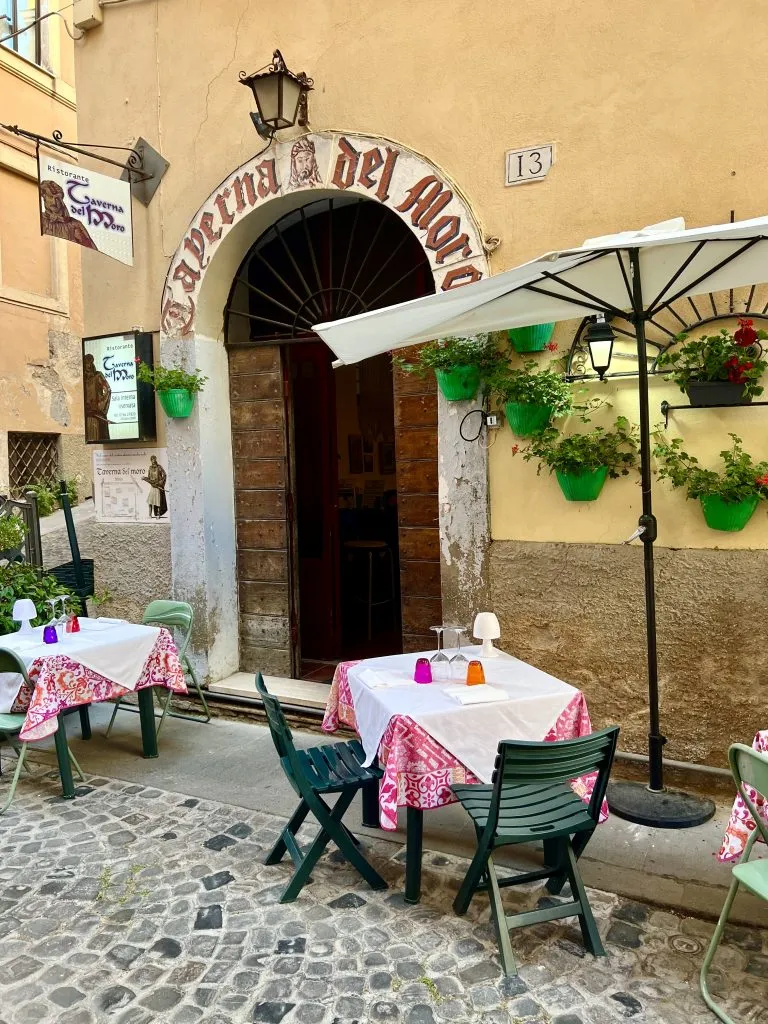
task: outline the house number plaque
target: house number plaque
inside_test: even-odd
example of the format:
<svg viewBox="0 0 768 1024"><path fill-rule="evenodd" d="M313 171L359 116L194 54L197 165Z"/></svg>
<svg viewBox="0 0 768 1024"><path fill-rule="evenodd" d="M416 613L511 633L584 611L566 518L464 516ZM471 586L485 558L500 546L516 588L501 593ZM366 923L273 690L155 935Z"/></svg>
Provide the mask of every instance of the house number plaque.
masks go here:
<svg viewBox="0 0 768 1024"><path fill-rule="evenodd" d="M507 151L505 159L506 172L505 177L505 186L517 185L542 180L547 176L554 162L554 144L547 144L541 146Z"/></svg>

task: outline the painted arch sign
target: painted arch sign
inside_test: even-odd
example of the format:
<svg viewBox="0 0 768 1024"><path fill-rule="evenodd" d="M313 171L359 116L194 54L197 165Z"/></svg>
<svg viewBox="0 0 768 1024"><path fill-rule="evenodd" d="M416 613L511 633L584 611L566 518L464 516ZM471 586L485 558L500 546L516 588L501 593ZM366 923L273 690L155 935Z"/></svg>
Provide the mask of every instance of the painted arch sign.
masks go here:
<svg viewBox="0 0 768 1024"><path fill-rule="evenodd" d="M196 309L200 287L209 263L226 235L256 208L284 195L316 189L358 193L387 206L408 225L422 244L434 277L436 290L446 290L476 281L489 274L481 233L464 197L437 167L418 154L388 140L347 133L315 133L276 145L267 156L258 156L240 167L209 197L196 214L172 260L164 291L161 324L165 336L180 338L194 334Z"/></svg>

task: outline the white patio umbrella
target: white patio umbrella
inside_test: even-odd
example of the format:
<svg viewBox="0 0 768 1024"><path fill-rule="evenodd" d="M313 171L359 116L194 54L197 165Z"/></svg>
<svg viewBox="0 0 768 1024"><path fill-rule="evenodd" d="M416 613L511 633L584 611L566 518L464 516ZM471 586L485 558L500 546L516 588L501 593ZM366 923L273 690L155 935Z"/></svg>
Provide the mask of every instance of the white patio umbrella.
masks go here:
<svg viewBox="0 0 768 1024"><path fill-rule="evenodd" d="M637 532L644 544L647 651L649 694L649 787L630 784L615 785L611 799L612 808L629 819L658 827L683 827L702 823L714 814L714 803L664 789L662 750L666 740L660 731L653 546L657 531L652 505L646 326L679 299L768 282L768 216L755 219L687 230L681 217L634 231L591 239L578 248L548 253L528 263L473 284L338 321L318 324L314 328L343 363L352 363L374 355L450 335L464 336L597 314L626 319L633 325L637 343L640 412L642 511Z"/></svg>

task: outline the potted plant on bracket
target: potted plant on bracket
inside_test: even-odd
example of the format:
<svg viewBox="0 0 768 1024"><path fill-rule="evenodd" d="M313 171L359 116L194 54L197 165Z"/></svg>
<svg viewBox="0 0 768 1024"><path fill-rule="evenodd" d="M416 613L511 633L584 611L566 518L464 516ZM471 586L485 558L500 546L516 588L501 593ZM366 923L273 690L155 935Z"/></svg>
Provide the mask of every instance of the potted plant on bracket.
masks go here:
<svg viewBox="0 0 768 1024"><path fill-rule="evenodd" d="M668 349L658 357L658 368L669 370L667 379L675 381L683 392L688 395L691 406L700 407L747 404L763 392L760 379L768 364L762 357L763 353L760 341L768 339L768 332L754 328L752 319L741 319L733 335L724 327L719 333L689 340L686 334L679 335L675 341L682 342L681 348Z"/></svg>
<svg viewBox="0 0 768 1024"><path fill-rule="evenodd" d="M192 374L179 367L166 367L159 365L152 368L137 358L137 381L149 384L153 387L166 414L172 418L187 418L193 410L196 394L202 391L208 379L197 368Z"/></svg>
<svg viewBox="0 0 768 1024"><path fill-rule="evenodd" d="M394 363L407 373L412 373L423 376L434 370L439 388L448 401L463 401L475 399L482 380L486 378L502 357L498 352L494 341L489 334L484 333L473 337L457 337L451 336L428 342L420 347L413 361L394 356Z"/></svg>
<svg viewBox="0 0 768 1024"><path fill-rule="evenodd" d="M544 323L535 325L509 329L507 333L509 341L516 352L520 354L542 351L550 346L551 340L555 327L555 323Z"/></svg>
<svg viewBox="0 0 768 1024"><path fill-rule="evenodd" d="M688 499L699 499L706 524L713 529L731 532L741 531L752 516L760 500L768 498L768 461L755 463L750 455L743 450L741 438L731 433L732 447L720 452L723 468L722 472L701 467L697 459L685 452L681 437L670 441L660 433L656 433L654 455L659 463L658 477L669 480L673 488L685 487Z"/></svg>
<svg viewBox="0 0 768 1024"><path fill-rule="evenodd" d="M511 429L517 436L525 438L530 437L547 427L552 418L564 416L571 410L573 403L571 387L557 371L548 368L535 372L536 362L532 360L527 362L521 367L513 368L507 364L499 365L489 379L490 389L497 397L503 408Z"/></svg>
<svg viewBox="0 0 768 1024"><path fill-rule="evenodd" d="M550 427L535 436L523 450L513 445L513 455L521 451L525 460L538 459L538 474L544 466L554 473L565 498L570 501L593 501L599 496L607 477L615 478L627 474L637 465L639 449L639 428L623 416L618 416L611 430L598 426L584 433L564 435L556 427Z"/></svg>

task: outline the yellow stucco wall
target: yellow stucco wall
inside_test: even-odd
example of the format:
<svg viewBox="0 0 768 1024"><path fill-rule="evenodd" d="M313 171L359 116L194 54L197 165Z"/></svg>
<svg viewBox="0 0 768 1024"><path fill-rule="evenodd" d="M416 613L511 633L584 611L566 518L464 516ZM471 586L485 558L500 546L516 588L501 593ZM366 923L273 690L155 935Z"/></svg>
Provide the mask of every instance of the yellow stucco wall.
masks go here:
<svg viewBox="0 0 768 1024"><path fill-rule="evenodd" d="M8 488L8 432L43 432L62 436L61 469L68 476L89 474L86 449L79 441L83 433L80 349L82 330L82 287L79 249L63 241L40 235L36 161L34 144L0 128L0 384L0 491ZM67 140L77 138L73 44L59 18L48 18L41 26L42 66L35 65L0 45L0 120L48 136L58 128ZM60 4L52 2L47 9L56 10ZM82 491L88 492L88 481L84 478ZM1 22L0 34L5 35L6 23Z"/></svg>
<svg viewBox="0 0 768 1024"><path fill-rule="evenodd" d="M114 139L126 142L142 134L170 161L170 168L150 208L136 208L136 266L133 270L84 254L89 333L122 330L129 323L157 329L164 273L193 213L222 178L262 146L247 118L253 99L237 82L237 72L257 70L279 45L290 67L315 77L309 112L313 131L341 128L394 138L437 163L460 185L488 234L502 239L491 260L495 273L546 250L578 244L585 238L682 215L691 226L768 212L768 191L761 156L767 71L759 61L728 54L728 40L759 38L768 28L768 8L757 0L673 1L639 5L633 0L616 0L612 5L581 0L487 0L471 7L443 0L331 1L252 6L245 2L193 5L177 0L160 4L126 4L104 9L104 25L89 32L77 48L81 136L97 137L108 124ZM635 528L640 490L632 481L610 482L596 505L579 507L564 503L553 477L537 477L534 465L511 459L512 434L504 427L490 453L493 538L619 542ZM741 535L715 534L705 528L697 506L660 484L656 489L661 544L673 546L766 547L768 521L761 510ZM712 460L734 430L759 458L765 411L683 413L669 428L681 431L702 461ZM551 142L556 144L556 164L545 182L504 188L504 150ZM621 384L613 410L635 417L635 383ZM653 384L654 413L662 398L681 399L673 385ZM569 344L574 324L557 331L561 347Z"/></svg>

